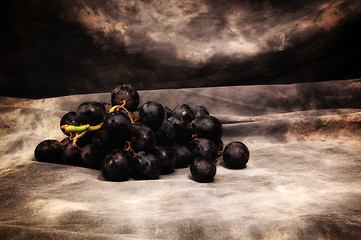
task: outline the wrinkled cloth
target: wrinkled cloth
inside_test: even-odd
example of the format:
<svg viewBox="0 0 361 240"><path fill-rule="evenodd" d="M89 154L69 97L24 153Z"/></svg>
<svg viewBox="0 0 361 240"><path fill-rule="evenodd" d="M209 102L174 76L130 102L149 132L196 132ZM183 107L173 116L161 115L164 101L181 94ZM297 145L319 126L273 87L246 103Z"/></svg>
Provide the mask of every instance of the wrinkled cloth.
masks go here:
<svg viewBox="0 0 361 240"><path fill-rule="evenodd" d="M171 109L180 104L205 105L211 114L220 119L223 125L223 141L225 145L231 141L242 141L249 148L250 158L246 168L232 171L223 165L222 158L218 159L215 180L211 183L200 183L193 181L188 168L178 169L170 175L161 175L159 180L131 180L124 182L106 182L98 170L72 166L37 162L34 157L34 149L39 142L46 139L61 139L65 137L59 126L60 119L67 111L74 111L79 104L86 101L110 102L110 93L76 95L34 100L28 99L0 97L0 239L361 239L361 85L360 79L351 80L277 85L263 85L177 89L139 91L141 104L151 100L157 101Z"/></svg>

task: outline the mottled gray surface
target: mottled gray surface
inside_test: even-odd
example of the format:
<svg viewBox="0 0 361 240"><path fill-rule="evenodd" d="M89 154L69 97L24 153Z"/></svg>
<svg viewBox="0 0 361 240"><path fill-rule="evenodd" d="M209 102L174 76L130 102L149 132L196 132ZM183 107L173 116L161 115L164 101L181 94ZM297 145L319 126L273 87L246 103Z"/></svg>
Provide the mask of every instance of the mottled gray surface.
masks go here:
<svg viewBox="0 0 361 240"><path fill-rule="evenodd" d="M171 108L181 103L202 104L208 107L211 113L222 120L224 128L223 141L227 143L233 140L242 140L250 149L250 160L246 169L232 170L223 167L221 159L217 164L217 174L213 183L201 184L191 180L189 169L179 169L171 175L161 176L160 180L144 181L130 180L126 182L116 183L104 181L99 171L77 167L35 162L33 155L34 147L41 141L48 138L63 139L58 123L62 115L86 100L109 101L109 93L69 96L37 100L0 98L0 239L361 239L361 233L361 156L361 80L323 82L285 85L228 87L169 90L140 91L141 101L155 100Z"/></svg>

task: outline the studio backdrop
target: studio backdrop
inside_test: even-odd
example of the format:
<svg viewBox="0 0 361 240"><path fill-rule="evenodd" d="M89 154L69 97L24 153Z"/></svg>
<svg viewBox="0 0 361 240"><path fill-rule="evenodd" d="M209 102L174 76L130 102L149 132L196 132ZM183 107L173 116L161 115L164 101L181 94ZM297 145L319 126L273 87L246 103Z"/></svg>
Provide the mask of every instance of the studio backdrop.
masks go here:
<svg viewBox="0 0 361 240"><path fill-rule="evenodd" d="M84 93L107 92L120 82L132 83L137 89L156 89L255 84L289 83L349 79L361 77L361 68L359 63L361 35L359 28L361 21L361 2L352 0L282 1L261 0L255 1L152 1L138 0L130 1L116 0L102 1L84 0L78 1L6 0L1 2L0 21L2 32L0 42L0 96L17 96L34 98Z"/></svg>

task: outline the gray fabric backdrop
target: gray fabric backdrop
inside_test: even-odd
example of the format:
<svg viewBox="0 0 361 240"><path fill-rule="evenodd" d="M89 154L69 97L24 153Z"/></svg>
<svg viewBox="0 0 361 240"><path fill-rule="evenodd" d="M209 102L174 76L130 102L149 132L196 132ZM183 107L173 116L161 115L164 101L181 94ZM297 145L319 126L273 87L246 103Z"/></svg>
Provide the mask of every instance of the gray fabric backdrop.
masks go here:
<svg viewBox="0 0 361 240"><path fill-rule="evenodd" d="M88 100L109 101L109 93L77 95L35 100L1 97L0 106L0 239L312 239L361 239L361 193L360 189L361 153L361 80L354 80L267 86L263 85L249 86L140 91L141 102L155 100L171 108L181 103L202 104L208 107L211 113L222 121L224 128L223 140L226 144L233 140L240 140L250 148L250 159L246 169L231 170L224 167L220 158L217 164L217 172L214 182L205 184L194 182L190 177L189 168L179 169L170 175L162 175L159 180L143 181L130 180L118 183L104 181L99 171L78 167L35 162L33 154L35 146L41 141L49 138L62 139L64 135L59 128L59 122L62 115Z"/></svg>

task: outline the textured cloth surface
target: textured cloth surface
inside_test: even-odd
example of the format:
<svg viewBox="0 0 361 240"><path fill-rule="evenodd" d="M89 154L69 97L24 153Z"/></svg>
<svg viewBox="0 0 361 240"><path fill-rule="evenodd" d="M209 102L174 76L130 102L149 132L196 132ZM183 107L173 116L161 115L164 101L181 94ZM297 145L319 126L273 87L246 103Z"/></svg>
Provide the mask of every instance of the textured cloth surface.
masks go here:
<svg viewBox="0 0 361 240"><path fill-rule="evenodd" d="M144 181L106 182L99 171L78 167L36 162L34 158L34 149L40 141L51 138L61 140L64 136L59 127L60 118L67 112L75 110L80 103L91 100L105 102L110 102L110 93L77 95L35 100L1 97L0 105L0 239L204 239L361 239L361 178L361 80L348 80L284 85L269 85L140 91L141 103L151 100L158 101L163 105L172 108L181 103L206 106L211 114L219 118L223 124L223 140L225 144L235 140L244 142L250 150L250 159L245 169L231 170L224 167L220 158L217 163L217 172L214 182L203 184L192 181L188 168L178 169L171 175L161 175L159 180Z"/></svg>

